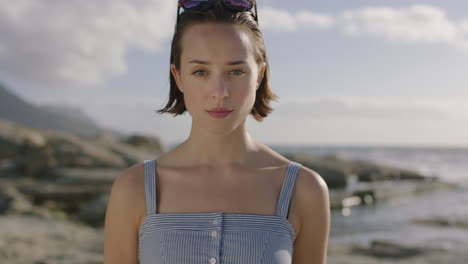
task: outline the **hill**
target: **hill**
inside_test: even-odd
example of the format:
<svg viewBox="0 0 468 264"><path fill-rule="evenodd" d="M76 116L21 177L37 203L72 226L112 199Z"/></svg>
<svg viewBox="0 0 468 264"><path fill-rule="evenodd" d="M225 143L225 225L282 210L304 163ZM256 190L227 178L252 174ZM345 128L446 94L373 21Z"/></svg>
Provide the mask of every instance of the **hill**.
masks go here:
<svg viewBox="0 0 468 264"><path fill-rule="evenodd" d="M88 116L79 109L69 107L61 106L36 105L22 98L14 93L5 86L0 83L0 119L8 120L29 127L40 129L47 129L56 130L73 134L84 137L94 137L102 133L105 130L100 127Z"/></svg>

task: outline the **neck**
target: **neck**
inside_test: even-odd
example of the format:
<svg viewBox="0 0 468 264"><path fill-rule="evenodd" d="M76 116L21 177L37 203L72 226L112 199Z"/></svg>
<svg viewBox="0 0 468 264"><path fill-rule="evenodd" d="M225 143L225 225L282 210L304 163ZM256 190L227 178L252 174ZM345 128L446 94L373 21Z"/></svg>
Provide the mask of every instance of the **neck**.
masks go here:
<svg viewBox="0 0 468 264"><path fill-rule="evenodd" d="M229 132L218 132L208 131L205 129L196 129L192 128L190 135L186 141L181 146L186 157L187 157L186 162L193 166L207 166L215 168L226 168L234 166L240 166L245 165L255 160L254 158L260 150L259 146L249 134L245 128L245 126L239 126L237 129Z"/></svg>

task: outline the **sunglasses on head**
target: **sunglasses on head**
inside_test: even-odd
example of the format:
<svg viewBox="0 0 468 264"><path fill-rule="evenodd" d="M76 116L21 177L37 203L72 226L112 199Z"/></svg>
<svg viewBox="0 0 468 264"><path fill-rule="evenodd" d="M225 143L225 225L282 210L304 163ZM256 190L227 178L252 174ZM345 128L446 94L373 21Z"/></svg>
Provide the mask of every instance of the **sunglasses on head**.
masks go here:
<svg viewBox="0 0 468 264"><path fill-rule="evenodd" d="M255 0L178 0L177 19L178 24L179 12L181 6L185 10L189 10L204 11L214 6L214 4L218 2L223 2L224 6L233 11L238 12L248 11L254 8L255 10L254 18L258 25L257 7Z"/></svg>

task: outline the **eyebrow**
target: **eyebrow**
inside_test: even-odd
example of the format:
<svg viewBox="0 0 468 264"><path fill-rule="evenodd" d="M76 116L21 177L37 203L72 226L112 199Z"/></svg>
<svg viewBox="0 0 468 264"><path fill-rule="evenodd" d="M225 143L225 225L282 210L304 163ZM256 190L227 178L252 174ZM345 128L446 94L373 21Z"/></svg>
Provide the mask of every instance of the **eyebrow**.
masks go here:
<svg viewBox="0 0 468 264"><path fill-rule="evenodd" d="M195 59L190 61L189 62L189 63L193 63L207 65L212 64L209 62ZM233 65L246 64L246 61L240 60L236 60L238 61L232 61L227 63L227 65Z"/></svg>

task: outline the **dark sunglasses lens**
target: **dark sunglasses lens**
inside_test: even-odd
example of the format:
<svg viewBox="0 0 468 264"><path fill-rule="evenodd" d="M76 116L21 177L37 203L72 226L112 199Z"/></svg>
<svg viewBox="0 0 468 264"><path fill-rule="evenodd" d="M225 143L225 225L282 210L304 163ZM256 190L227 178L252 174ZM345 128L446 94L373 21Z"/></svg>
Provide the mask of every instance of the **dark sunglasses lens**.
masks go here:
<svg viewBox="0 0 468 264"><path fill-rule="evenodd" d="M185 0L187 1L183 1L183 8L188 9L197 8L201 8L206 7L211 3L208 3L212 1L206 0Z"/></svg>
<svg viewBox="0 0 468 264"><path fill-rule="evenodd" d="M245 0L225 0L226 4L227 4L231 7L236 9L240 11L249 10L253 7L253 3L251 1Z"/></svg>

